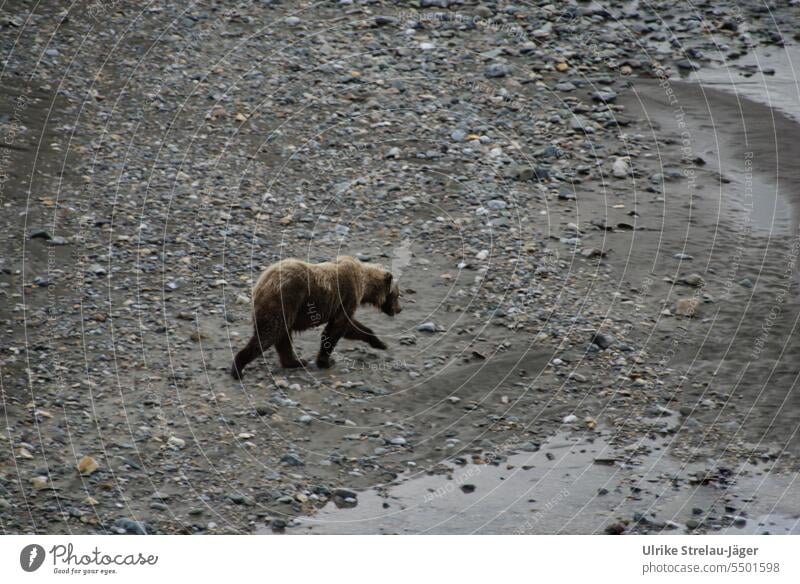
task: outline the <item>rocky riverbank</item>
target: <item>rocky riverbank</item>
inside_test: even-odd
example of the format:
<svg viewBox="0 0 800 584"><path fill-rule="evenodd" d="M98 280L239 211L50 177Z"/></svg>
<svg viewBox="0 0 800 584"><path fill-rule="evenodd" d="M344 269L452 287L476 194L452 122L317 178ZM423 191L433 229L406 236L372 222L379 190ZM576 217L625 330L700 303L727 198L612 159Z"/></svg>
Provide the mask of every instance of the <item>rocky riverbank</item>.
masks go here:
<svg viewBox="0 0 800 584"><path fill-rule="evenodd" d="M747 59L758 46L780 51L798 28L792 6L742 7L735 3L480 3L424 0L420 2L236 3L88 2L71 9L11 1L0 12L3 251L0 257L3 431L0 435L0 525L5 533L233 533L300 529L305 517L391 493L393 482L452 475L455 468L518 466L510 457L545 454L556 440L607 444L614 456L564 455L564 465L583 466L599 484L571 491L588 497L585 508L558 494L565 478L542 482L551 519L520 510L498 531L553 532L552 518L568 516L571 532L707 531L748 522L748 504L767 516L772 499L796 495L798 411L793 401L796 301L795 122L768 108L698 85L691 73L708 65L758 77ZM363 309L363 320L391 345L387 353L342 341L332 370L284 371L270 352L238 383L226 374L232 357L250 334L248 289L263 267L285 256L321 262L341 253L387 264L400 279L405 309L395 320ZM640 496L643 480L662 493L678 478L682 489L702 490L703 507L665 506ZM302 356L313 354L319 335L308 332L297 343ZM502 510L513 493L482 493ZM427 529L412 522L392 530Z"/></svg>

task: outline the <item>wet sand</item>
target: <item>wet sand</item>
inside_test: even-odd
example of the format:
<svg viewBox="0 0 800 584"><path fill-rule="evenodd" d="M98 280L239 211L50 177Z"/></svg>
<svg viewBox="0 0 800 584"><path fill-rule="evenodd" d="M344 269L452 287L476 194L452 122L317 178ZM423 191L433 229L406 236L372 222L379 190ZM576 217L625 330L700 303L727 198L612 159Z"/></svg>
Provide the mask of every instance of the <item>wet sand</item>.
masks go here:
<svg viewBox="0 0 800 584"><path fill-rule="evenodd" d="M655 273L677 280L691 272L701 273L706 281L700 319L681 332L676 320L659 319L652 331L653 336L681 336L681 342L670 359L678 376L685 376L683 403L688 405L715 391L726 397L725 408L736 410L735 437L758 444L764 440L777 441L781 448L795 449L800 442L798 431L800 413L792 397L796 376L792 363L799 348L795 327L800 310L796 271L798 205L800 201L800 168L793 162L798 154L796 136L800 128L794 121L757 103L699 85L672 83L678 103L667 108L662 90L652 85L638 86L634 94L653 123L679 140L675 108L680 107L690 134L691 155L701 155L707 164L692 169L698 178L694 189L669 188L664 201L663 228L651 236L637 234L628 265L632 268L652 263ZM691 262L672 257L677 252L692 255ZM674 298L682 287L669 287ZM696 387L698 378L709 386ZM714 420L725 415L715 411Z"/></svg>
<svg viewBox="0 0 800 584"><path fill-rule="evenodd" d="M646 440L645 455L633 459L606 443L601 434L557 433L547 438L538 452L512 454L495 466L449 463L448 471L431 474L409 471L395 482L358 495L358 507L337 509L334 504L290 526L291 533L598 533L623 518L644 517L626 524L627 528L642 532L800 533L800 482L795 471L779 472L769 457L714 474L718 458L734 452L793 451L798 444L799 411L792 397L797 343L794 328L800 308L794 274L787 280L784 271L796 237L796 220L800 194L800 168L794 163L798 123L763 105L700 85L672 80L669 95L657 82L635 79L625 100L627 117L643 120L653 133L633 149L658 160L663 171L682 173L659 189L647 189L651 182L644 174L628 194L615 191L611 199L579 193L576 209L551 220L604 214L609 225L631 221L635 229L605 231L592 237L595 246L614 249L612 267L620 288L637 289L649 282L640 315L651 323L644 350L655 355L672 411L667 438ZM662 307L672 309L676 299L693 293L678 281L694 271L706 280L699 318L688 320L660 314ZM763 346L755 344L782 288L789 292L778 297L781 316L772 323ZM463 484L475 486L475 491L463 492ZM707 482L696 479L707 474L715 476ZM739 283L749 277L753 288ZM616 462L598 465L597 458Z"/></svg>

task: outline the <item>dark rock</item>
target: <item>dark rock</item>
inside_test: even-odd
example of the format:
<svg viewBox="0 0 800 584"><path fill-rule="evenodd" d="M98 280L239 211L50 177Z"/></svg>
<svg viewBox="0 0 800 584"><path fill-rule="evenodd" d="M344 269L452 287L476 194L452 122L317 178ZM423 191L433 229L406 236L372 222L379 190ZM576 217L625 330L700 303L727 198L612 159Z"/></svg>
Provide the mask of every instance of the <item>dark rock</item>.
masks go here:
<svg viewBox="0 0 800 584"><path fill-rule="evenodd" d="M258 405L255 410L258 416L270 416L276 413L277 409L271 406L267 405Z"/></svg>
<svg viewBox="0 0 800 584"><path fill-rule="evenodd" d="M233 493L228 497L234 504L241 505L251 506L255 504L253 499L243 494L239 493Z"/></svg>
<svg viewBox="0 0 800 584"><path fill-rule="evenodd" d="M436 324L430 321L421 324L417 326L416 330L420 332L425 332L434 333L439 330Z"/></svg>
<svg viewBox="0 0 800 584"><path fill-rule="evenodd" d="M287 465L292 466L304 466L304 461L300 457L293 453L285 453L281 458L281 462Z"/></svg>
<svg viewBox="0 0 800 584"><path fill-rule="evenodd" d="M626 527L623 523L619 522L610 525L605 528L604 532L609 535L620 535L626 531Z"/></svg>
<svg viewBox="0 0 800 584"><path fill-rule="evenodd" d="M357 493L351 490L343 488L338 488L333 491L334 496L339 497L343 499L351 498L356 499L357 497Z"/></svg>
<svg viewBox="0 0 800 584"><path fill-rule="evenodd" d="M49 240L53 238L46 230L42 229L36 229L32 230L29 236L30 239L38 239Z"/></svg>
<svg viewBox="0 0 800 584"><path fill-rule="evenodd" d="M374 19L376 26L384 26L395 25L399 22L397 18L389 16L381 15L377 15Z"/></svg>
<svg viewBox="0 0 800 584"><path fill-rule="evenodd" d="M592 339L592 343L604 350L610 347L614 342L614 338L610 335L599 332L593 335Z"/></svg>

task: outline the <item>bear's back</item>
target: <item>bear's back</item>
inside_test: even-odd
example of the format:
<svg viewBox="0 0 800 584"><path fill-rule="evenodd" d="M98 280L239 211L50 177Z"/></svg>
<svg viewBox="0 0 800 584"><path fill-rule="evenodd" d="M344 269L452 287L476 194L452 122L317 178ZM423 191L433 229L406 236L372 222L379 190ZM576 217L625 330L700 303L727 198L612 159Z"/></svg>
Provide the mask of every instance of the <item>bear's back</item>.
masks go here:
<svg viewBox="0 0 800 584"><path fill-rule="evenodd" d="M338 305L355 308L358 304L364 288L363 277L363 268L360 261L350 256L340 256L334 261L315 264L292 258L282 260L268 267L262 274L254 287L253 298L256 303L275 298L292 299L312 299L318 303L326 305L332 310Z"/></svg>

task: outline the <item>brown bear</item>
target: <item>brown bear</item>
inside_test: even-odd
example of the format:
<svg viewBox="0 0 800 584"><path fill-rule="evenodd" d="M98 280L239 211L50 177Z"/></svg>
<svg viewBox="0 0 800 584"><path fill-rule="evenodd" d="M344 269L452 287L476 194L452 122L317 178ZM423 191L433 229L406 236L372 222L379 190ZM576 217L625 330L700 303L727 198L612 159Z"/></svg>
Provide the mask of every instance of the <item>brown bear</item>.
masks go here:
<svg viewBox="0 0 800 584"><path fill-rule="evenodd" d="M252 299L254 334L247 344L234 358L230 374L237 379L241 379L244 367L271 346L275 346L282 367L291 368L303 366L307 363L296 356L292 343L292 334L327 323L322 335L321 344L316 363L321 369L332 366L331 354L341 337L364 341L374 348L386 350L387 346L371 330L353 317L359 305L370 304L390 316L400 313L399 290L391 273L380 266L361 262L354 257L342 256L331 262L312 264L294 259L286 259L269 266L261 275L253 289Z"/></svg>

